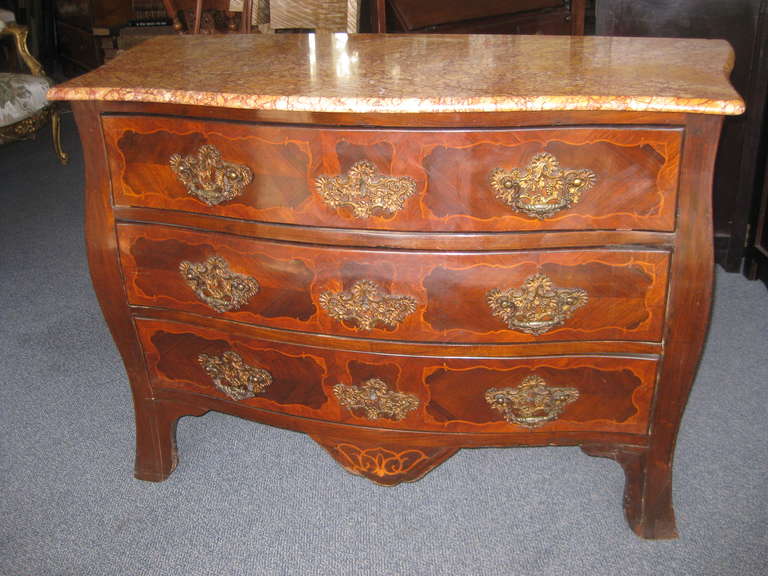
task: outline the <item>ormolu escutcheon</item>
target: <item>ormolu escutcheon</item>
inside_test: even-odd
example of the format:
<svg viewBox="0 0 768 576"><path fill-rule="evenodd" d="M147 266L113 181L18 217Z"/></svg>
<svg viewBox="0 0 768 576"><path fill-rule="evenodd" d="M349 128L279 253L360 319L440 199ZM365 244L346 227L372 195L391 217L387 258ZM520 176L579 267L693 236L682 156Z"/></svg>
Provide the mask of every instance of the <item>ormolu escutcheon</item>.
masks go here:
<svg viewBox="0 0 768 576"><path fill-rule="evenodd" d="M238 353L230 350L225 352L220 356L211 356L203 353L198 356L198 361L219 390L234 400L242 400L251 398L265 390L272 382L272 375L266 370L248 365Z"/></svg>
<svg viewBox="0 0 768 576"><path fill-rule="evenodd" d="M324 201L330 206L337 209L343 206L350 206L355 216L359 218L366 218L375 214L391 215L402 209L406 200L416 192L416 183L411 177L405 176L396 177L379 174L374 164L364 160L355 163L345 175L333 176L321 175L316 180L319 192Z"/></svg>
<svg viewBox="0 0 768 576"><path fill-rule="evenodd" d="M566 387L550 387L540 376L533 375L525 377L518 387L499 389L495 388L487 389L485 399L492 408L502 413L507 422L530 428L534 428L557 419L565 409L567 405L577 400L579 396L579 389Z"/></svg>
<svg viewBox="0 0 768 576"><path fill-rule="evenodd" d="M490 174L490 184L497 198L514 209L536 218L543 219L571 206L579 201L582 193L594 186L597 176L593 171L586 169L561 169L559 162L554 155L545 152L535 155L525 169L515 168L509 171L499 168L494 169Z"/></svg>
<svg viewBox="0 0 768 576"><path fill-rule="evenodd" d="M212 256L203 262L195 263L188 261L182 261L179 266L179 270L186 283L195 293L197 297L216 311L221 313L238 309L258 292L259 286L256 280L248 276L231 272L227 263L221 256Z"/></svg>
<svg viewBox="0 0 768 576"><path fill-rule="evenodd" d="M575 310L585 305L588 301L588 296L585 290L574 288L556 288L550 278L540 273L528 277L520 289L492 289L486 295L488 305L494 315L506 322L508 328L535 335L540 335L565 322Z"/></svg>
<svg viewBox="0 0 768 576"><path fill-rule="evenodd" d="M373 420L381 418L387 418L393 420L401 420L406 417L408 412L416 409L419 404L418 398L414 395L392 391L385 382L377 378L366 380L361 386L350 386L339 384L334 385L333 391L340 405L352 410L363 410L368 419Z"/></svg>
<svg viewBox="0 0 768 576"><path fill-rule="evenodd" d="M200 147L196 155L183 156L179 154L173 154L170 158L169 164L178 179L185 187L188 193L209 206L214 206L233 199L243 193L246 186L251 182L253 177L251 169L246 166L222 161L220 151L213 145L207 144Z"/></svg>

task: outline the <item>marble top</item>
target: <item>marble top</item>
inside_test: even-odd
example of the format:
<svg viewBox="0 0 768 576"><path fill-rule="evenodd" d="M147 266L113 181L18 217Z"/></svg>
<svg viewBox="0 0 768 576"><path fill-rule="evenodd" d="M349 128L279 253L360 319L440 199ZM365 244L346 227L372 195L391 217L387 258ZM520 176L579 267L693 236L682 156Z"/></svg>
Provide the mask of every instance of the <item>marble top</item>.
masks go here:
<svg viewBox="0 0 768 576"><path fill-rule="evenodd" d="M53 100L94 100L155 102L280 111L387 113L573 110L618 110L736 114L744 112L744 103L727 80L733 65L733 49L723 40L542 36L462 35L357 35L320 33L312 34L189 36L162 36L131 49L99 69L52 88L47 96Z"/></svg>

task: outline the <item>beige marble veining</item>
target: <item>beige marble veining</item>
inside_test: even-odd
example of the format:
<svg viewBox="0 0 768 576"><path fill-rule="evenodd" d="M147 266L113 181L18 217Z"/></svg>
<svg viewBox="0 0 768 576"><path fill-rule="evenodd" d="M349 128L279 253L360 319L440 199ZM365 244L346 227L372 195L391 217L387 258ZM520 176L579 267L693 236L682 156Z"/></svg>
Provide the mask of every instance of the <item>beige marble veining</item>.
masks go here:
<svg viewBox="0 0 768 576"><path fill-rule="evenodd" d="M546 36L416 35L356 35L319 33L304 35L161 36L130 50L99 69L52 88L47 96L52 100L98 100L155 102L280 111L387 113L573 110L618 110L736 114L744 112L744 103L729 83L728 76L733 65L733 49L723 40Z"/></svg>

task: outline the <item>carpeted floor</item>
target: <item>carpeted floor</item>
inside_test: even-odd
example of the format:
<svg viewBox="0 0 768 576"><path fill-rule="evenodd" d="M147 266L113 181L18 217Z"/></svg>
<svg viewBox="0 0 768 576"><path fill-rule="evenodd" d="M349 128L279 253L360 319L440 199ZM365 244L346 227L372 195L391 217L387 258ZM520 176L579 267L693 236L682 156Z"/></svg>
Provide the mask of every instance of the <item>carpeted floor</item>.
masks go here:
<svg viewBox="0 0 768 576"><path fill-rule="evenodd" d="M615 462L587 457L575 448L550 448L465 450L418 482L387 489L345 473L307 437L218 414L181 420L178 433L182 463L168 481L157 485L132 478L133 445L132 412L126 377L91 290L85 262L81 220L82 160L71 117L65 118L66 149L74 156L69 167L58 166L45 131L38 140L0 148L0 518L0 575L5 576L58 575L393 575L410 574L525 575L765 575L768 569L768 294L764 285L718 271L714 318L706 352L679 439L674 490L680 540L653 542L640 540L628 530L621 509L623 474Z"/></svg>

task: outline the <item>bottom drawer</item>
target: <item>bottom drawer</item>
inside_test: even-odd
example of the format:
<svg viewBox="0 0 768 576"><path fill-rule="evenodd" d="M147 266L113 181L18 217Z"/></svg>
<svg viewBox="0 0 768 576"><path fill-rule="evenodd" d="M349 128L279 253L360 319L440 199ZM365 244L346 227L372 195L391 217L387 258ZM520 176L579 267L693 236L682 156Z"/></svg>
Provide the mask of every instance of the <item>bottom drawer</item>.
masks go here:
<svg viewBox="0 0 768 576"><path fill-rule="evenodd" d="M402 356L346 351L273 342L228 334L211 328L161 320L136 319L153 387L180 389L283 413L361 426L444 432L467 432L598 431L646 434L658 360L651 357L581 356L481 358Z"/></svg>

